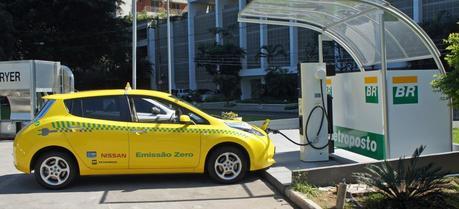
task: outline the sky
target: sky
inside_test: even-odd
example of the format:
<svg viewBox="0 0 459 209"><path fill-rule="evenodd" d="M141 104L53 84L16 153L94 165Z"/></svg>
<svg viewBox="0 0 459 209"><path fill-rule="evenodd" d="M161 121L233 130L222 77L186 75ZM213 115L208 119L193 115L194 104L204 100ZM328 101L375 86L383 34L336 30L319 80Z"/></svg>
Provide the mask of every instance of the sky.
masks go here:
<svg viewBox="0 0 459 209"><path fill-rule="evenodd" d="M123 0L124 2L124 3L121 7L121 14L119 15L123 16L128 15L130 12L132 8L131 9L132 1L133 0Z"/></svg>

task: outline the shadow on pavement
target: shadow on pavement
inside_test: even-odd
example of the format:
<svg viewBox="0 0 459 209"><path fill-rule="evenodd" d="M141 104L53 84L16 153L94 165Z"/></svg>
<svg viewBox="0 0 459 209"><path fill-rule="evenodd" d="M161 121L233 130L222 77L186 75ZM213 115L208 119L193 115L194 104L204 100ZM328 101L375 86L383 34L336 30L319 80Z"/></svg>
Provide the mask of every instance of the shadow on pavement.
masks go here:
<svg viewBox="0 0 459 209"><path fill-rule="evenodd" d="M217 183L210 179L207 175L201 174L163 174L141 175L122 175L100 176L80 176L70 187L60 190L49 190L42 187L35 181L34 175L22 174L10 174L6 175L0 176L0 194L18 194L41 193L77 192L88 192L112 190L120 190L123 192L130 192L138 190L147 189L180 188L222 187L227 185ZM237 184L243 184L259 180L258 174L248 174L243 181Z"/></svg>
<svg viewBox="0 0 459 209"><path fill-rule="evenodd" d="M265 192L254 194L250 185L257 181L261 181L257 174L249 174L241 183L230 185L219 184L213 181L206 175L195 174L161 175L131 175L109 176L96 176L80 177L71 187L61 190L47 190L36 183L33 175L21 174L12 174L8 175L0 176L0 194L32 194L88 192L103 192L99 204L150 203L184 202L195 201L232 200L271 197L277 199L282 199L282 197L274 192ZM177 194L190 193L198 193L187 195L168 195L168 198L161 197L161 192L169 189L169 193L174 194L170 192L176 190ZM142 194L147 194L150 196L142 199L132 198L132 194L137 193ZM240 190L235 194L227 191ZM107 198L111 194L117 198ZM207 193L207 195L199 195L199 193ZM216 194L221 190L223 194ZM267 186L272 190L271 186Z"/></svg>

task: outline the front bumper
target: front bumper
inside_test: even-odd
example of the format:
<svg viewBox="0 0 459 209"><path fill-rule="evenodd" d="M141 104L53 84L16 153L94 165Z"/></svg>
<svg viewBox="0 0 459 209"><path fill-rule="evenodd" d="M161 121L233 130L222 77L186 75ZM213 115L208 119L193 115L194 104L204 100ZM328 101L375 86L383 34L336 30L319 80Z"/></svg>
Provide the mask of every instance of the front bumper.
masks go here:
<svg viewBox="0 0 459 209"><path fill-rule="evenodd" d="M274 154L275 156L275 147L272 141L268 138L268 143L266 147L254 160L252 164L253 165L250 170L252 171L265 169L271 166L275 163Z"/></svg>
<svg viewBox="0 0 459 209"><path fill-rule="evenodd" d="M18 170L25 173L30 173L30 169L26 159L26 152L19 147L21 146L18 146L16 139L15 142L13 144L13 157L14 165L16 168Z"/></svg>

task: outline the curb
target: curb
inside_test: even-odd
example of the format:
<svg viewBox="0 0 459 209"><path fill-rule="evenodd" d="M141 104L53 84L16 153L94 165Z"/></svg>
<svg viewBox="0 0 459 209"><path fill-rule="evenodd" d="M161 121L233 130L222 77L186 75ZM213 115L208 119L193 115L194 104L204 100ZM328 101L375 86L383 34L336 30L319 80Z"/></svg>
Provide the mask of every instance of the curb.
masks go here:
<svg viewBox="0 0 459 209"><path fill-rule="evenodd" d="M302 209L322 209L321 207L311 200L306 198L304 195L299 192L295 191L292 189L287 189L285 195L286 197L296 205Z"/></svg>
<svg viewBox="0 0 459 209"><path fill-rule="evenodd" d="M280 192L281 194L285 195L287 190L288 189L290 185L286 185L282 184L279 180L274 177L265 170L264 172L263 170L262 177L266 180L270 183L270 184L274 186L276 190Z"/></svg>
<svg viewBox="0 0 459 209"><path fill-rule="evenodd" d="M275 187L275 189L283 195L296 206L302 209L322 209L321 207L311 200L307 198L302 194L299 192L295 191L288 186L290 185L285 185L280 182L266 171L265 172L264 170L262 175L264 179L268 181L269 183Z"/></svg>

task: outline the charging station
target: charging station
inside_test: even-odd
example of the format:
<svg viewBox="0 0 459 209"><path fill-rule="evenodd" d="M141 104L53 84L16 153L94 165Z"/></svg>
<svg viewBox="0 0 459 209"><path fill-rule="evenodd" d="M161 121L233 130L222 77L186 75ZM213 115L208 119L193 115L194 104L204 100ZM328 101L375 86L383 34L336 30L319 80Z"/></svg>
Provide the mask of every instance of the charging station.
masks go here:
<svg viewBox="0 0 459 209"><path fill-rule="evenodd" d="M292 0L279 1L265 0L252 0L238 15L238 22L298 27L313 30L319 33L319 63L304 63L297 69L301 79L301 91L299 101L300 138L301 143L292 142L301 146L300 159L307 162L328 160L328 151L325 147L333 145L328 140L327 123L333 123L333 142L338 147L377 159L395 158L411 154L415 148L421 145L427 146L424 154L446 152L452 151L452 112L447 100L442 99L443 95L435 91L430 84L436 74L445 74L446 72L440 57L440 53L431 39L412 19L384 0L370 1L366 0L344 1L314 1ZM360 72L345 73L339 74L326 80L321 76L324 67L322 56L321 34L329 38L342 47L356 63ZM388 64L401 64L408 68L410 61L431 60L437 67L430 70L419 70L407 69L397 70L389 69ZM332 106L333 113L331 118L327 113L327 97L324 91L333 94Z"/></svg>
<svg viewBox="0 0 459 209"><path fill-rule="evenodd" d="M300 160L305 162L316 161L328 161L329 157L328 148L328 120L326 112L327 107L326 86L326 67L324 63L302 63L300 66L300 87L301 91L299 95L299 111L300 143L306 145L300 147Z"/></svg>

